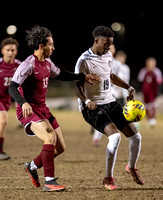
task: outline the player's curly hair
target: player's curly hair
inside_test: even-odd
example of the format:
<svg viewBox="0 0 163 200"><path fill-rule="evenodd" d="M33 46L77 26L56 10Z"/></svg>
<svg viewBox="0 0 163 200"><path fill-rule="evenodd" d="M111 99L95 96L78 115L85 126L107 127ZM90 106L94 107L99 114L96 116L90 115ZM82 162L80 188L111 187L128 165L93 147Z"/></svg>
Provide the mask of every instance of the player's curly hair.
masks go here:
<svg viewBox="0 0 163 200"><path fill-rule="evenodd" d="M32 30L27 30L26 33L27 33L26 40L29 47L30 48L36 50L38 49L40 44L46 45L47 41L48 43L47 37L52 37L53 35L51 31L45 27L37 25L34 26L30 29Z"/></svg>
<svg viewBox="0 0 163 200"><path fill-rule="evenodd" d="M13 44L17 45L16 46L18 50L19 45L18 41L15 39L11 37L7 37L9 38L5 38L5 39L1 41L0 48L1 50L4 46L8 45Z"/></svg>
<svg viewBox="0 0 163 200"><path fill-rule="evenodd" d="M95 38L100 36L107 37L114 37L114 32L109 28L105 26L101 26L103 25L95 27L93 31L92 32L93 37Z"/></svg>

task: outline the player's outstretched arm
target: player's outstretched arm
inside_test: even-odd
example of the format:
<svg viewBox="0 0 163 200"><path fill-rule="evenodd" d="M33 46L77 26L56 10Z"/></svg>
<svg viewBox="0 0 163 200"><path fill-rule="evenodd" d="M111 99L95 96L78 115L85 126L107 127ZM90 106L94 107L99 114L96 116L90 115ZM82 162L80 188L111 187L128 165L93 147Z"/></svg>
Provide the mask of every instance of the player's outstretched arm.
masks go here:
<svg viewBox="0 0 163 200"><path fill-rule="evenodd" d="M131 86L128 84L124 81L118 76L116 74L112 73L110 76L111 82L117 86L121 87L125 89L127 89Z"/></svg>
<svg viewBox="0 0 163 200"><path fill-rule="evenodd" d="M99 81L100 81L100 79L98 75L94 74L90 74L78 73L74 73L67 71L61 70L60 74L55 78L58 80L67 81L71 81L78 80L82 82L86 82L92 85L94 84L94 82Z"/></svg>

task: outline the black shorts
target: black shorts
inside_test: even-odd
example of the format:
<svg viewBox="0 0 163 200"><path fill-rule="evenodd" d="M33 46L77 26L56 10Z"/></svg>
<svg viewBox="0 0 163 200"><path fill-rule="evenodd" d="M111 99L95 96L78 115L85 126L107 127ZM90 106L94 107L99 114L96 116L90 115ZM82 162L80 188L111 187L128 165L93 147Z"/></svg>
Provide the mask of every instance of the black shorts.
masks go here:
<svg viewBox="0 0 163 200"><path fill-rule="evenodd" d="M130 123L130 122L126 120L123 114L123 107L116 101L112 102L107 104L99 105L98 106L95 110L91 110L87 107L86 106L82 112L82 113L85 120L86 121L93 127L97 130L103 133L104 133L104 128L109 124L113 122L119 131L120 129L121 133L126 126L126 125Z"/></svg>

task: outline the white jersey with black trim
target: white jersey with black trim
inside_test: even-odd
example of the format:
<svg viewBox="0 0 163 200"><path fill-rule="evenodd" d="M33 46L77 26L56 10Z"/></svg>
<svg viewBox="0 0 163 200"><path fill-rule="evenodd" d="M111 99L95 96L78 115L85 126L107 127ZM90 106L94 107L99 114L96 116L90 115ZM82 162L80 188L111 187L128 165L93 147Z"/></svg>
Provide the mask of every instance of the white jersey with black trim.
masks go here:
<svg viewBox="0 0 163 200"><path fill-rule="evenodd" d="M82 73L91 74L95 74L99 75L100 79L100 82L97 82L93 85L86 83L84 85L84 91L88 99L94 101L99 105L106 104L115 101L115 99L112 94L110 78L110 75L112 71L112 64L113 58L111 53L109 52L101 56L94 54L90 48L89 50L85 51L78 59L75 68L75 73L84 72ZM82 102L78 97L79 107L80 112L83 109Z"/></svg>

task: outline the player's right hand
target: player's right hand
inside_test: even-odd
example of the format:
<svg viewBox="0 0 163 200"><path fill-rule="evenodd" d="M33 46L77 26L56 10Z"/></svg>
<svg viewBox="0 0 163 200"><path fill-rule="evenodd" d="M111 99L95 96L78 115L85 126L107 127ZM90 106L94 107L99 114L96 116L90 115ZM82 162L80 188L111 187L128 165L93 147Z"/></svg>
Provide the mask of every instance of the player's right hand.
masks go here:
<svg viewBox="0 0 163 200"><path fill-rule="evenodd" d="M96 102L92 101L90 101L87 103L87 107L91 110L95 110L96 109L98 105L97 106Z"/></svg>
<svg viewBox="0 0 163 200"><path fill-rule="evenodd" d="M134 100L135 94L136 92L134 88L129 92L129 95L127 97L127 101Z"/></svg>
<svg viewBox="0 0 163 200"><path fill-rule="evenodd" d="M32 115L33 113L32 107L26 102L22 105L23 118L24 117L26 118Z"/></svg>

